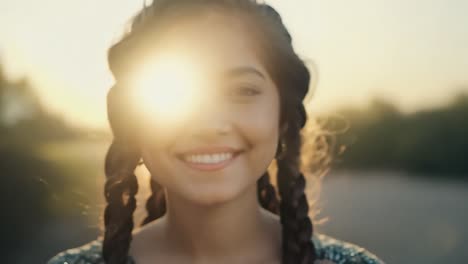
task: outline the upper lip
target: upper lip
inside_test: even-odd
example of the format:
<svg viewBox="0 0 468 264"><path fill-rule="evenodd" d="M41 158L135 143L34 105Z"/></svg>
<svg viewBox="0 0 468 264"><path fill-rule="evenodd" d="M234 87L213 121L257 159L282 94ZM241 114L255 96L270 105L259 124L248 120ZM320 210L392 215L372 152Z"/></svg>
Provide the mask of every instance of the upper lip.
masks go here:
<svg viewBox="0 0 468 264"><path fill-rule="evenodd" d="M214 146L212 147L204 147L194 148L187 151L185 151L179 154L180 155L195 155L208 154L225 153L227 152L236 154L237 153L241 151L239 149L227 146Z"/></svg>

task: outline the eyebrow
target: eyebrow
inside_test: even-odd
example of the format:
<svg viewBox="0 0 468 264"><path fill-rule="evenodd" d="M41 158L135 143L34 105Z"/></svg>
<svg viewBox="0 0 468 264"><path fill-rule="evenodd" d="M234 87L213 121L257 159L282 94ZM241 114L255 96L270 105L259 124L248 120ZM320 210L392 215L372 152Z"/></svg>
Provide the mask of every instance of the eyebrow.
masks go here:
<svg viewBox="0 0 468 264"><path fill-rule="evenodd" d="M237 67L226 71L225 76L228 78L232 78L237 77L243 75L249 74L253 74L258 76L262 78L262 79L266 79L263 73L262 73L258 70L252 67L246 66L242 66L244 67Z"/></svg>

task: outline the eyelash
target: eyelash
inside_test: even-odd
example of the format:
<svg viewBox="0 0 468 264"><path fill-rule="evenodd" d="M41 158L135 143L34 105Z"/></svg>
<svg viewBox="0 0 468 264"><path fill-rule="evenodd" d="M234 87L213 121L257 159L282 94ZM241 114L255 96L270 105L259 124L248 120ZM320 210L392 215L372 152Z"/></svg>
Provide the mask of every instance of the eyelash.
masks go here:
<svg viewBox="0 0 468 264"><path fill-rule="evenodd" d="M250 86L240 85L241 86L236 86L236 87L232 89L235 94L233 95L246 96L255 96L261 93L259 92L261 91L257 91L259 90ZM249 94L247 94L243 93L244 92L249 92ZM237 92L242 92L242 93L242 94L238 94Z"/></svg>

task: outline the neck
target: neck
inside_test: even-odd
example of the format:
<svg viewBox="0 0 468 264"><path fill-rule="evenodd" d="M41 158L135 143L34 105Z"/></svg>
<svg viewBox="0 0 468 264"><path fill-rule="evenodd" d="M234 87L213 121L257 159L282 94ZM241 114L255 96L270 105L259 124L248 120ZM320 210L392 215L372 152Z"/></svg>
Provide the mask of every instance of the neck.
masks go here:
<svg viewBox="0 0 468 264"><path fill-rule="evenodd" d="M231 201L210 205L195 204L171 193L167 193L167 210L165 218L167 241L184 254L194 259L224 259L242 255L259 255L264 253L257 251L265 249L265 251L277 250L276 245L278 232L272 232L272 228L275 228L270 214L259 207L256 194L256 185Z"/></svg>

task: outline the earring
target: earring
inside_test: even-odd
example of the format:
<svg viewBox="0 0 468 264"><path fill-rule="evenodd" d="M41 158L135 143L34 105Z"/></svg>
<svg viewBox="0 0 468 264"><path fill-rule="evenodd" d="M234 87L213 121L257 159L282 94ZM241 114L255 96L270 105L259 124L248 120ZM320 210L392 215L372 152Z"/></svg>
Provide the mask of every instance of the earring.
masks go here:
<svg viewBox="0 0 468 264"><path fill-rule="evenodd" d="M286 147L287 147L283 139L281 137L278 143L277 151L275 157L278 160L280 160L284 158L286 153Z"/></svg>
<svg viewBox="0 0 468 264"><path fill-rule="evenodd" d="M279 160L283 159L286 153L287 146L286 145L284 138L286 135L288 128L288 123L286 123L280 127L280 137L279 139L277 151L275 156L277 160Z"/></svg>

